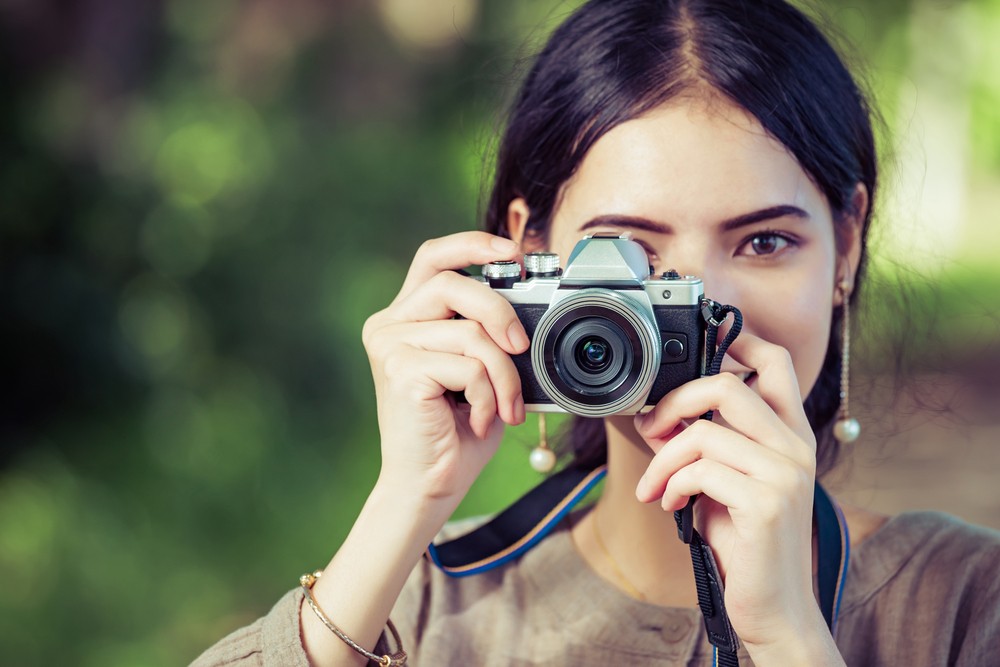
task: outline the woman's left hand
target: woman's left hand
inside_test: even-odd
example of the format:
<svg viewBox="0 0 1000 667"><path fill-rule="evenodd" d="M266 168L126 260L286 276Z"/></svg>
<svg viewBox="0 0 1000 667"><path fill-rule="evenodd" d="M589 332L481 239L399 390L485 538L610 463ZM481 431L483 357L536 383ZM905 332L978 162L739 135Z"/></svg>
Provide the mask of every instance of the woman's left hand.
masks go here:
<svg viewBox="0 0 1000 667"><path fill-rule="evenodd" d="M812 578L812 513L816 460L816 440L803 409L798 382L788 351L745 332L731 345L729 356L756 374L746 383L730 372L692 381L667 394L649 414L635 417L637 430L655 454L635 493L641 502L660 501L665 511L682 509L692 495L703 494L695 508L695 526L712 549L724 579L726 607L733 627L757 664L768 654L789 657L792 646L813 646L819 638L822 652L836 651L814 597ZM716 410L714 421L697 419L708 410Z"/></svg>

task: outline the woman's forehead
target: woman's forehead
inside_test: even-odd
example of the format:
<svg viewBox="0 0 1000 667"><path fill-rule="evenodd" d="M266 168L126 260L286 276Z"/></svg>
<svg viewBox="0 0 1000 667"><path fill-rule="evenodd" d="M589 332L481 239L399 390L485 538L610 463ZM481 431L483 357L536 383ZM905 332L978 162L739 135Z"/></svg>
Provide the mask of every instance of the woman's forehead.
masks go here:
<svg viewBox="0 0 1000 667"><path fill-rule="evenodd" d="M704 101L700 98L686 98L673 101L609 130L592 146L563 190L560 213L591 212L639 214L669 220L691 216L723 219L740 213L746 208L789 204L811 208L825 204L825 199L789 151L766 132L758 121L744 110L725 100Z"/></svg>

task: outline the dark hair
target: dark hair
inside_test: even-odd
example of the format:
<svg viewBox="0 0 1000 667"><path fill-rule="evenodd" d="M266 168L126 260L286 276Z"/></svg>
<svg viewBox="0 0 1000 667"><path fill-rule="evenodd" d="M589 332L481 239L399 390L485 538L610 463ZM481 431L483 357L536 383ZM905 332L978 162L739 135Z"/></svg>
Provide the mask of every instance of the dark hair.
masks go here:
<svg viewBox="0 0 1000 667"><path fill-rule="evenodd" d="M833 215L838 247L843 250L844 229L858 182L869 192L869 205L863 221L861 266L855 284L859 285L866 254L864 243L876 190L877 164L869 107L863 94L831 44L806 16L782 0L592 0L578 9L553 33L528 74L513 105L499 149L493 187L486 214L486 230L507 236L507 209L512 200L522 196L531 210L526 233L545 241L562 185L571 177L592 145L609 130L684 93L698 94L711 89L753 115L770 135L786 147L827 198ZM839 448L831 433L839 402L841 308L834 313L829 347L818 380L803 404L818 441L818 472L828 471L836 462ZM576 417L567 434L574 458L581 464L593 465L607 458L603 420Z"/></svg>

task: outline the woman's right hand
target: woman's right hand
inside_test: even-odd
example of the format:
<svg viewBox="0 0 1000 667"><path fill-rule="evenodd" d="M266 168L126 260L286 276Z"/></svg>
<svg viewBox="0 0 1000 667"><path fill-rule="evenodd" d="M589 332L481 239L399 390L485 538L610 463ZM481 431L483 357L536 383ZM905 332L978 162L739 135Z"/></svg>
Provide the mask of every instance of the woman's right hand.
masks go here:
<svg viewBox="0 0 1000 667"><path fill-rule="evenodd" d="M466 232L426 242L417 252L401 290L389 306L366 320L362 336L374 375L383 461L379 478L348 535L311 590L319 605L354 642L373 648L416 562L494 453L502 436L502 422L521 423L525 417L519 378L509 354L524 352L530 344L510 304L486 285L454 271L469 265L516 258L519 250L514 242L481 232ZM366 660L328 630L306 604L300 608L302 642L311 665L329 667L364 664ZM469 404L457 404L449 392L464 392Z"/></svg>
<svg viewBox="0 0 1000 667"><path fill-rule="evenodd" d="M376 393L382 457L380 480L419 499L451 501L456 506L496 450L503 431L503 422L520 425L526 417L519 378L510 355L524 352L529 346L528 338L511 305L486 284L455 272L470 265L517 258L520 249L515 242L483 232L464 232L425 242L416 253L400 292L388 307L372 315L364 325L363 340L372 368ZM456 402L449 392L464 392L468 404Z"/></svg>

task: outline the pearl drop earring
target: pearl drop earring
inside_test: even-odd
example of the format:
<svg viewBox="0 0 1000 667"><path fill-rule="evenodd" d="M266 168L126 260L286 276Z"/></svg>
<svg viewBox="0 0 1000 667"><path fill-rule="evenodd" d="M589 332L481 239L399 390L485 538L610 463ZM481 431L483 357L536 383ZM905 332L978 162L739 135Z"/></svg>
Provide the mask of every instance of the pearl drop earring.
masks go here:
<svg viewBox="0 0 1000 667"><path fill-rule="evenodd" d="M842 339L841 362L840 395L840 405L838 418L834 425L833 434L837 441L845 444L854 442L858 439L861 429L859 421L849 415L849 369L850 347L850 322L849 309L850 285L846 280L839 284L843 300L842 309Z"/></svg>
<svg viewBox="0 0 1000 667"><path fill-rule="evenodd" d="M529 461L532 468L541 473L548 473L554 468L556 461L556 454L548 447L546 425L544 413L538 413L539 443L531 452L529 457Z"/></svg>

